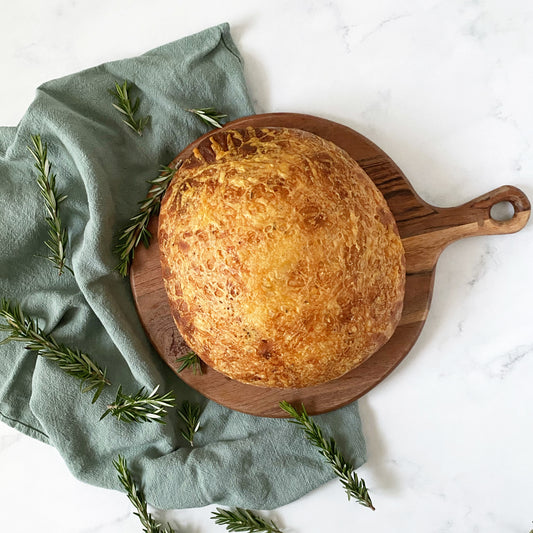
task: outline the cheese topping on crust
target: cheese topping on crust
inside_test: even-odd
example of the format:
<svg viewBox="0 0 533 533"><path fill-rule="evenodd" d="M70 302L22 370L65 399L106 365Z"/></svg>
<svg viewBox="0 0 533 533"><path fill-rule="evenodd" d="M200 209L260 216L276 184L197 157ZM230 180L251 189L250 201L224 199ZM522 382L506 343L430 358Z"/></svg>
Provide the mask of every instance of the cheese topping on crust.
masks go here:
<svg viewBox="0 0 533 533"><path fill-rule="evenodd" d="M288 128L250 128L215 133L197 147L176 173L162 203L159 224L159 238L163 276L174 320L185 341L209 366L238 381L265 387L304 387L335 379L366 360L390 338L401 316L405 281L405 262L402 244L392 215L382 195L360 166L345 152L332 143L310 133Z"/></svg>

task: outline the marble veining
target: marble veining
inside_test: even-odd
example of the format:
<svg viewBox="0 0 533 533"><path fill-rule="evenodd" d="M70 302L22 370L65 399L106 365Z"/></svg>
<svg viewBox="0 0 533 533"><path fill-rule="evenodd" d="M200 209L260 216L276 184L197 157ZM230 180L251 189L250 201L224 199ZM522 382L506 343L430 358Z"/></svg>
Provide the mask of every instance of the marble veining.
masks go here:
<svg viewBox="0 0 533 533"><path fill-rule="evenodd" d="M495 248L488 243L484 245L483 250L476 263L473 270L471 279L466 284L471 288L473 287L480 281L490 268L490 263L494 261Z"/></svg>
<svg viewBox="0 0 533 533"><path fill-rule="evenodd" d="M131 511L127 511L122 513L122 515L116 517L110 520L109 519L105 519L99 524L90 527L85 529L81 529L79 533L102 533L107 531L111 532L116 531L123 531L123 528L127 527L128 522L131 522Z"/></svg>
<svg viewBox="0 0 533 533"><path fill-rule="evenodd" d="M487 369L489 377L495 377L501 380L505 379L509 372L519 371L520 363L525 357L533 357L533 343L526 345L522 345L516 346L506 352L499 355L487 363Z"/></svg>

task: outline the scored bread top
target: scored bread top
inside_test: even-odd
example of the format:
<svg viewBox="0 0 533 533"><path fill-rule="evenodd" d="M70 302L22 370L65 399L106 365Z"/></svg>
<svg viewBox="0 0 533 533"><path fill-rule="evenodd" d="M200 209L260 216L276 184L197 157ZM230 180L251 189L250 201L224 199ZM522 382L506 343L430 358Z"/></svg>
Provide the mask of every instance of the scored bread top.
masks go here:
<svg viewBox="0 0 533 533"><path fill-rule="evenodd" d="M176 172L162 202L159 223L159 243L163 278L175 323L187 344L210 366L233 379L250 384L269 387L304 387L335 379L366 360L390 338L401 316L405 282L405 261L403 248L393 217L380 191L356 162L346 152L330 142L308 132L286 128L251 128L216 132L199 144Z"/></svg>

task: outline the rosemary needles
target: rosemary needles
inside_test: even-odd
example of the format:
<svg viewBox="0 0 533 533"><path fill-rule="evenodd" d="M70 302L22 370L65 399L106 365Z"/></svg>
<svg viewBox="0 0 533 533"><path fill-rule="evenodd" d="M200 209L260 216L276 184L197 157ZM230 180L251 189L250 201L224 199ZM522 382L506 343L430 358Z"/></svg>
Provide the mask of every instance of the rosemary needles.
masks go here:
<svg viewBox="0 0 533 533"><path fill-rule="evenodd" d="M133 104L130 98L128 83L126 79L121 86L116 80L114 90L109 91L111 95L115 98L115 103L112 104L114 108L126 117L122 120L125 124L140 136L142 136L143 129L146 127L149 122L150 117L149 116L137 118L135 116L139 108L140 102L138 96Z"/></svg>
<svg viewBox="0 0 533 533"><path fill-rule="evenodd" d="M5 319L5 324L0 324L0 331L6 331L10 334L0 342L2 344L11 341L17 341L24 342L26 349L36 351L39 355L56 362L63 371L81 381L82 392L94 391L93 404L98 398L105 387L112 384L106 377L106 371L101 369L89 356L79 350L75 350L56 341L53 336L45 333L38 325L37 321L25 315L20 306L14 306L6 299L2 299L0 303L0 318ZM164 423L167 408L174 407L175 401L173 393L169 392L163 395L157 394L158 385L148 394L143 387L134 395L127 395L122 393L122 388L119 386L114 403L108 406L101 419L111 413L118 419L128 422L155 422Z"/></svg>
<svg viewBox="0 0 533 533"><path fill-rule="evenodd" d="M51 171L52 165L48 158L48 151L46 143L43 145L40 135L31 135L32 147L28 147L28 149L36 161L34 165L38 172L37 183L39 187L41 195L44 201L47 214L46 221L48 225L48 238L45 242L50 254L47 258L52 262L60 275L62 274L65 269L72 271L66 264L65 253L68 241L68 236L67 231L62 224L59 211L59 205L68 197L64 195L59 196L56 187L55 181L56 177Z"/></svg>
<svg viewBox="0 0 533 533"><path fill-rule="evenodd" d="M80 380L83 392L95 391L92 403L96 401L105 386L110 384L106 377L106 372L102 369L84 353L78 350L74 350L57 342L51 335L45 334L38 325L37 321L25 315L20 306L13 306L7 299L2 299L0 307L0 317L5 320L7 324L0 324L0 331L7 331L11 334L1 342L17 341L24 342L26 349L33 350L40 355L57 363L60 368L70 375Z"/></svg>
<svg viewBox="0 0 533 533"><path fill-rule="evenodd" d="M127 422L158 422L164 425L165 421L164 418L167 414L166 409L174 407L175 403L175 399L173 393L169 392L163 395L157 395L159 384L148 394L143 386L135 395L126 395L122 393L122 387L119 386L114 403L109 405L107 409L100 418L100 420L104 418L110 413L118 419Z"/></svg>
<svg viewBox="0 0 533 533"><path fill-rule="evenodd" d="M165 526L156 521L148 511L146 499L142 490L137 487L132 475L128 468L126 459L120 454L117 459L113 461L113 465L118 473L120 482L126 491L130 501L136 509L135 515L139 517L145 533L175 533L173 529L168 524Z"/></svg>
<svg viewBox="0 0 533 533"><path fill-rule="evenodd" d="M265 519L259 516L250 510L237 507L233 510L218 508L212 513L211 517L216 524L226 526L226 530L232 532L245 532L252 533L256 532L271 533L282 533L278 526L273 522Z"/></svg>
<svg viewBox="0 0 533 533"><path fill-rule="evenodd" d="M179 373L187 368L191 368L194 374L202 374L202 362L200 358L197 354L190 350L188 353L176 359L176 362L181 364L180 365L177 371Z"/></svg>
<svg viewBox="0 0 533 533"><path fill-rule="evenodd" d="M169 524L165 526L155 520L148 511L146 498L142 489L138 487L128 467L126 459L120 454L117 459L113 461L113 465L118 473L119 480L126 491L128 498L136 510L135 514L139 519L143 527L145 533L176 533ZM212 513L211 517L216 524L226 526L226 530L231 532L266 533L283 533L275 523L259 516L252 511L238 507L233 510L218 508Z"/></svg>
<svg viewBox="0 0 533 533"><path fill-rule="evenodd" d="M186 400L182 402L181 406L177 411L179 416L185 424L185 429L181 429L181 434L190 445L192 447L194 444L194 436L200 427L201 408L199 404L189 402Z"/></svg>
<svg viewBox="0 0 533 533"><path fill-rule="evenodd" d="M175 172L181 163L181 162L174 168L163 166L158 177L148 181L151 186L145 199L139 203L140 206L138 214L131 218L129 224L120 233L115 250L119 257L119 263L116 268L120 275L125 276L128 274L129 266L134 257L135 248L141 241L147 248L150 244L151 234L147 227L151 217L159 212L161 200Z"/></svg>
<svg viewBox="0 0 533 533"><path fill-rule="evenodd" d="M301 427L305 432L306 437L318 450L330 465L347 493L348 499L354 497L360 504L369 508L375 510L364 480L358 478L354 468L343 456L339 450L335 441L332 437L328 441L324 436L321 429L308 415L303 405L300 412L287 402L283 401L279 404L281 409L288 413L292 418L291 422Z"/></svg>
<svg viewBox="0 0 533 533"><path fill-rule="evenodd" d="M208 107L206 108L198 108L186 109L200 118L203 122L212 127L219 128L223 128L220 120L227 117L227 115L219 112L213 107Z"/></svg>

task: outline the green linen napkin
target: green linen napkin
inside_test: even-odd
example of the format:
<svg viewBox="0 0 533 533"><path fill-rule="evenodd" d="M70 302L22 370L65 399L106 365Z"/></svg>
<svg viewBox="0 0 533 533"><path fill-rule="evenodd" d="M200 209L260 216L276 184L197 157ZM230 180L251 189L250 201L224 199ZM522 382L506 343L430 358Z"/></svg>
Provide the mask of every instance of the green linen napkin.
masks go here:
<svg viewBox="0 0 533 533"><path fill-rule="evenodd" d="M82 394L77 380L63 373L55 364L25 349L22 343L11 342L0 347L0 420L22 432L56 447L73 474L79 479L98 486L121 489L112 461L121 453L142 485L150 503L159 508L195 507L213 503L267 509L286 504L334 477L317 452L303 437L300 429L284 420L266 419L235 412L201 397L168 369L152 348L137 317L128 282L116 273L117 257L113 254L114 236L135 212L148 189L146 180L155 177L161 164L168 164L186 145L206 131L206 126L185 108L212 106L227 113L233 119L254 113L244 82L242 59L230 36L227 23L155 49L138 57L112 62L43 84L17 128L0 128L0 296L22 304L22 308L59 341L88 353L104 368L114 387L107 387L95 404L91 404L92 394ZM203 402L204 409L193 449L181 438L177 414L171 410L165 426L156 423L128 424L110 416L99 422L99 417L115 396L117 383L128 393L160 384L162 393L173 389L178 400L188 399ZM44 258L46 229L44 206L37 187L31 154L27 151L31 134L39 134L47 144L59 191L69 196L61 205L61 217L69 231L70 241L67 257L75 275L65 272L60 278L52 264ZM328 434L334 435L344 454L358 466L365 460L365 450L356 403L342 409L316 418ZM108 90L126 78L134 83L141 98L140 115L151 115L151 124L140 138L121 122L121 115L112 108Z"/></svg>

